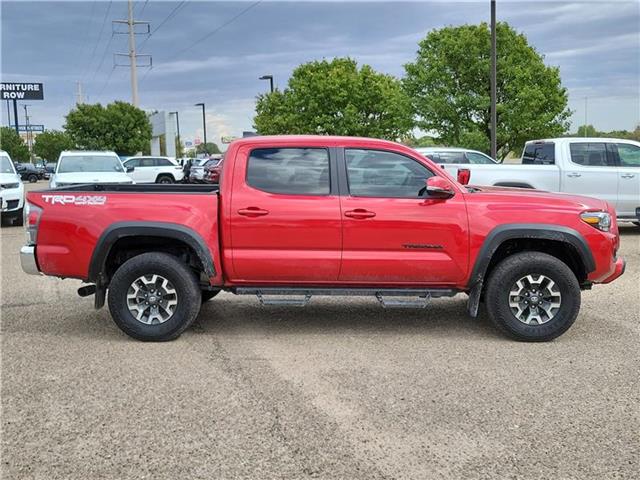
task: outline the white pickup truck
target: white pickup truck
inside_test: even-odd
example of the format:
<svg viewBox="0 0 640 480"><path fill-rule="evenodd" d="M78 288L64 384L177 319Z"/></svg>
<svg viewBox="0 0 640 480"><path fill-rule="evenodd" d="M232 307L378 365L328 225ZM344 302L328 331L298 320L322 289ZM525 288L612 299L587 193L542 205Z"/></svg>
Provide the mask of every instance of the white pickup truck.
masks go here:
<svg viewBox="0 0 640 480"><path fill-rule="evenodd" d="M459 168L469 169L471 173L470 184L475 185L520 187L590 196L605 200L616 208L618 220L632 220L640 225L640 143L629 140L605 138L585 138L569 137L530 141L525 144L520 164L504 164L494 163L488 156L486 162L478 162L473 155L480 153L461 149L417 148L419 153L439 163L455 177ZM452 155L456 151L460 155Z"/></svg>

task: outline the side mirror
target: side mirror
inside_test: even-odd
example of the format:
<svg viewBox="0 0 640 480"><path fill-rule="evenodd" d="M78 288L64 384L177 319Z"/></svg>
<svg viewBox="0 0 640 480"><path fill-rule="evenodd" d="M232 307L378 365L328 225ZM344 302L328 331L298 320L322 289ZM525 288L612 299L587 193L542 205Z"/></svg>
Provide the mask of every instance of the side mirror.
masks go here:
<svg viewBox="0 0 640 480"><path fill-rule="evenodd" d="M453 197L455 193L450 183L445 179L441 177L437 176L433 176L426 179L426 197L436 199L447 199Z"/></svg>
<svg viewBox="0 0 640 480"><path fill-rule="evenodd" d="M461 184L466 186L469 182L471 177L471 173L470 169L461 169L463 168L457 170L457 181Z"/></svg>
<svg viewBox="0 0 640 480"><path fill-rule="evenodd" d="M135 169L135 167L131 166L126 166L126 173L130 173L134 171Z"/></svg>

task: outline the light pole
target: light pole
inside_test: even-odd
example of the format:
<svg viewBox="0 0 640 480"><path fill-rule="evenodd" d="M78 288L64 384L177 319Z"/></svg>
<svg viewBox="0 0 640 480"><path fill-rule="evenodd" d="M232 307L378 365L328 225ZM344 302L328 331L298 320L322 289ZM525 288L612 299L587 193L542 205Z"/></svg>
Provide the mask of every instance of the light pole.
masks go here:
<svg viewBox="0 0 640 480"><path fill-rule="evenodd" d="M274 88L273 75L264 75L260 77L259 76L259 80L269 80L270 84L270 92L272 93L274 92Z"/></svg>
<svg viewBox="0 0 640 480"><path fill-rule="evenodd" d="M490 149L492 158L497 158L497 116L496 107L497 87L496 78L497 74L496 31L496 0L491 0L491 62L490 83L491 109L490 113L491 119L491 130Z"/></svg>
<svg viewBox="0 0 640 480"><path fill-rule="evenodd" d="M201 106L202 110L203 127L204 147L204 153L208 153L207 148L207 139L206 126L205 105L204 103L198 103L194 105L197 106Z"/></svg>
<svg viewBox="0 0 640 480"><path fill-rule="evenodd" d="M177 111L173 112L169 112L170 115L175 115L176 117L177 136L178 142L180 149L179 148L181 155L182 153L182 144L180 136L179 119L179 115ZM178 153L179 152L176 152L176 157Z"/></svg>

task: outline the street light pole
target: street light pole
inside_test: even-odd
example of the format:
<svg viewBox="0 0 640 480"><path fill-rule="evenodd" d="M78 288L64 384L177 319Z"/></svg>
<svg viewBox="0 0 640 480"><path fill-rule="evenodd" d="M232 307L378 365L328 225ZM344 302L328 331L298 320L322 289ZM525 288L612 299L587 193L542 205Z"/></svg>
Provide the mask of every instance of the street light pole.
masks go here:
<svg viewBox="0 0 640 480"><path fill-rule="evenodd" d="M270 92L273 93L274 91L274 86L273 75L264 75L260 77L259 76L259 80L269 80L270 84Z"/></svg>
<svg viewBox="0 0 640 480"><path fill-rule="evenodd" d="M182 144L180 136L179 117L179 115L177 111L173 112L169 112L170 115L175 115L176 117L177 137L180 149L179 148L181 155L182 153ZM176 157L178 153L179 152L176 152Z"/></svg>
<svg viewBox="0 0 640 480"><path fill-rule="evenodd" d="M490 114L491 118L491 138L490 143L491 157L495 159L497 156L497 115L496 108L497 84L496 80L497 72L496 32L496 0L491 0L491 67L490 78L491 100Z"/></svg>
<svg viewBox="0 0 640 480"><path fill-rule="evenodd" d="M204 147L205 153L208 153L207 148L207 140L206 123L205 108L205 104L203 103L198 103L194 105L197 106L201 106L202 110L203 127Z"/></svg>

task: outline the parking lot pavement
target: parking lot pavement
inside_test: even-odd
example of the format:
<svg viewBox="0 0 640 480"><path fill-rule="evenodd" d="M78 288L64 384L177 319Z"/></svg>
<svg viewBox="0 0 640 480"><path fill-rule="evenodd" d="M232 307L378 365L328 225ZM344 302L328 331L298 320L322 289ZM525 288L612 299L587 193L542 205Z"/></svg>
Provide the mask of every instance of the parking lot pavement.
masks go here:
<svg viewBox="0 0 640 480"><path fill-rule="evenodd" d="M6 479L188 479L297 479L302 478L353 479L620 478L638 478L640 449L639 319L640 303L640 228L623 227L621 254L629 261L626 274L615 283L584 292L582 311L574 327L552 343L528 344L507 340L493 330L484 315L476 321L465 317L465 296L436 300L424 311L383 310L371 299L315 298L307 308L260 307L255 299L222 294L204 306L196 324L174 343L148 344L129 339L114 326L106 309L94 312L91 299L76 296L79 281L25 276L20 270L17 253L25 238L22 228L9 227L1 229L2 303L2 474Z"/></svg>

